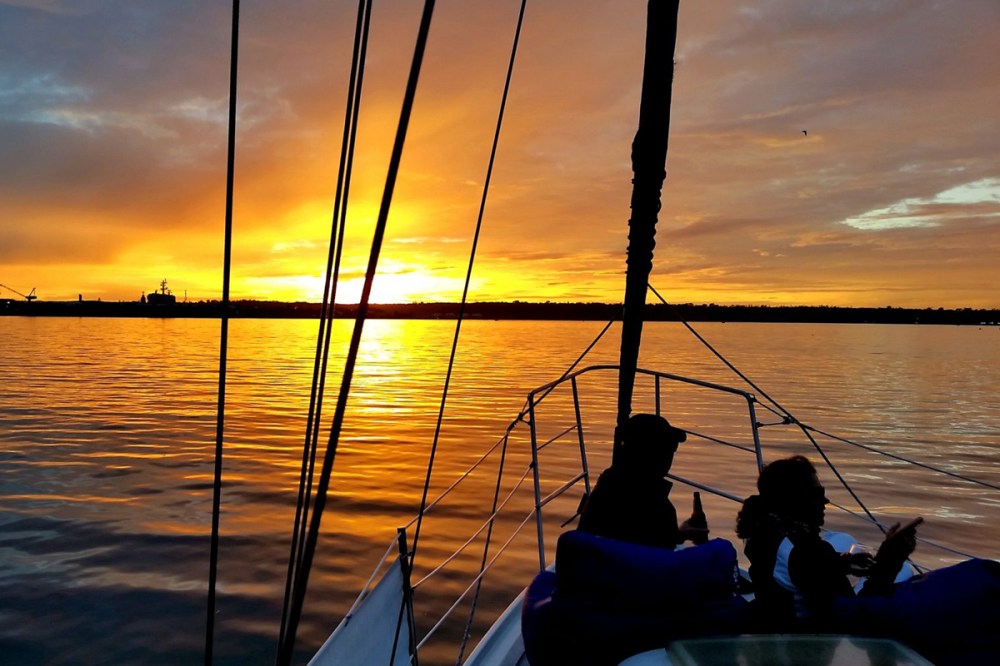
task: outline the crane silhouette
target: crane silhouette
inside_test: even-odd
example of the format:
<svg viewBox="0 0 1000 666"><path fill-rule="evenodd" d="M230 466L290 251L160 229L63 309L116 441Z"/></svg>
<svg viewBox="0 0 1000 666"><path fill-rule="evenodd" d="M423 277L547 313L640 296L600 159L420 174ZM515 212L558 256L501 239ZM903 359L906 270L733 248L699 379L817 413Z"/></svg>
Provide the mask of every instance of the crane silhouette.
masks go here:
<svg viewBox="0 0 1000 666"><path fill-rule="evenodd" d="M33 287L29 293L25 294L4 284L0 283L0 287L2 287L20 296L29 302L36 299L38 298L35 294L35 288Z"/></svg>

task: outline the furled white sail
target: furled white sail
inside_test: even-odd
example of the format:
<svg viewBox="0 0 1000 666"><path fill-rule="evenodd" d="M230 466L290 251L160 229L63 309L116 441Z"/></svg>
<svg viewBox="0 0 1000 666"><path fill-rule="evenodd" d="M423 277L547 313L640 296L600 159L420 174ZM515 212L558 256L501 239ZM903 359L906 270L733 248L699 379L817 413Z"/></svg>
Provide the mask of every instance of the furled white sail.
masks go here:
<svg viewBox="0 0 1000 666"><path fill-rule="evenodd" d="M391 666L405 666L410 664L410 634L406 617L400 613L404 598L404 579L401 560L397 557L379 582L367 594L362 596L336 629L310 661L310 666L319 666L353 664L385 664ZM394 644L397 648L393 659Z"/></svg>

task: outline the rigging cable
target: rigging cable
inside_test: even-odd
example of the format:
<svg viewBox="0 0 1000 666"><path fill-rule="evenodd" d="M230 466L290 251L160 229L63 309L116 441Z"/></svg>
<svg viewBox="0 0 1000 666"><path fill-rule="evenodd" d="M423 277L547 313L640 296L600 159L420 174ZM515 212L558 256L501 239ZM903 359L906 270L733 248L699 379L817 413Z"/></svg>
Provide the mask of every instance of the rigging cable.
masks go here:
<svg viewBox="0 0 1000 666"><path fill-rule="evenodd" d="M493 172L519 43L527 0L522 0L520 6L502 95L476 223L458 315L436 423L414 535L410 557L411 568L416 554L428 497L433 468L437 452L452 374L466 308L472 272L474 265ZM460 664L465 650L469 632L467 627L456 662ZM483 555L483 561L485 565L493 524L492 520L486 538L486 549ZM477 587L469 620L471 624L479 594L480 585ZM506 452L506 438L500 465L501 476ZM494 513L499 492L499 477L494 501Z"/></svg>
<svg viewBox="0 0 1000 666"><path fill-rule="evenodd" d="M731 363L704 338L678 313L673 310L679 321L721 361L756 391L766 398L788 419L797 426L810 441L840 483L874 524L878 526L884 532L882 526L842 475L808 430L785 408L751 380ZM673 309L672 305L667 302L652 285L647 285L650 291L665 305Z"/></svg>
<svg viewBox="0 0 1000 666"><path fill-rule="evenodd" d="M434 8L435 0L425 0L418 35L399 120L381 203L373 237L369 260L346 361L328 444L319 478L313 512L310 519L300 566L296 572L285 637L279 647L278 662L282 664L290 663L312 562L314 557L338 444L364 325L367 315L372 287L377 267L402 154Z"/></svg>
<svg viewBox="0 0 1000 666"><path fill-rule="evenodd" d="M430 456L411 550L411 557L415 559L422 523L423 514L426 508L430 482L439 441L445 408L462 324L466 308L470 283L485 211L507 101L523 22L526 0L522 0L512 46L488 164L468 266L454 334Z"/></svg>
<svg viewBox="0 0 1000 666"><path fill-rule="evenodd" d="M220 346L213 493L212 517L208 590L204 663L209 666L213 659L214 629L218 564L222 482L222 472L228 340L229 305L231 270L233 202L234 184L236 132L239 17L239 0L233 0L232 11L227 163L222 300L220 318Z"/></svg>
<svg viewBox="0 0 1000 666"><path fill-rule="evenodd" d="M657 291L651 284L648 289L665 305L670 307L681 323L720 360L745 382L774 405L776 409L771 411L784 419L783 424L794 424L801 430L814 432L823 436L876 454L957 479L994 490L1000 490L1000 485L998 485L892 453L838 436L814 427L801 423L781 405L733 365L692 327Z"/></svg>
<svg viewBox="0 0 1000 666"><path fill-rule="evenodd" d="M951 471L885 451L838 436L810 426L800 425L805 428L831 439L886 457L891 458L918 467L990 489L1000 491L1000 485L995 484Z"/></svg>
<svg viewBox="0 0 1000 666"><path fill-rule="evenodd" d="M460 664L465 652L467 644L472 632L475 613L477 608L483 580L489 559L489 551L492 540L493 527L497 516L500 490L504 471L509 436L518 423L526 416L529 410L528 401L515 419L509 424L505 433L502 438L503 446L500 457L489 526L485 537L479 575L476 582L476 589L471 602L466 626L456 663ZM556 383L563 381L583 360L609 330L616 320L612 318L603 328L597 336L565 371ZM556 388L554 384L542 394L538 401L538 404Z"/></svg>
<svg viewBox="0 0 1000 666"><path fill-rule="evenodd" d="M504 438L504 444L501 451L489 524L485 538L478 579L476 583L476 588L471 601L469 614L456 661L456 666L460 665L464 656L468 641L472 633L475 614L477 609L486 567L489 559L489 551L498 508L500 494L508 447L509 433Z"/></svg>
<svg viewBox="0 0 1000 666"><path fill-rule="evenodd" d="M721 361L745 382L774 405L778 414L784 417L786 423L793 424L799 428L843 486L867 516L870 522L885 534L886 529L874 516L829 458L812 433L816 433L835 440L919 467L989 488L1000 490L998 486L897 455L830 434L802 423L780 404L732 364L693 328L657 291L653 286L649 284L649 289L661 302L672 310L680 322Z"/></svg>
<svg viewBox="0 0 1000 666"><path fill-rule="evenodd" d="M616 316L611 318L605 325L595 338L568 368L564 372L559 378L550 383L550 385L541 395L535 403L538 404L554 391L558 384L565 380L584 359L589 353L600 341L610 328L617 320ZM507 435L520 422L529 414L530 409L529 404L529 400L526 399L522 409L507 427Z"/></svg>
<svg viewBox="0 0 1000 666"><path fill-rule="evenodd" d="M285 634L293 580L302 560L302 545L304 541L312 490L328 364L340 269L357 131L359 108L365 68L372 0L359 0L339 166L334 201L323 298L317 338L309 408L303 450L297 503L292 536L279 635L279 644Z"/></svg>

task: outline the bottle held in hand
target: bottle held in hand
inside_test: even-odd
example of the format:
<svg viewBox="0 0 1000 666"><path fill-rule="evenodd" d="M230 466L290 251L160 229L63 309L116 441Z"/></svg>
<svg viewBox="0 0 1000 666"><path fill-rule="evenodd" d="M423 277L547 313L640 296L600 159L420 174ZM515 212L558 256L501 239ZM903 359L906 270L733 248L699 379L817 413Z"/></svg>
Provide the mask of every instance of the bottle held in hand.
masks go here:
<svg viewBox="0 0 1000 666"><path fill-rule="evenodd" d="M708 542L708 531L707 516L703 510L700 492L693 492L693 511L690 517L686 522L688 527L705 531L691 538L692 542L697 545Z"/></svg>

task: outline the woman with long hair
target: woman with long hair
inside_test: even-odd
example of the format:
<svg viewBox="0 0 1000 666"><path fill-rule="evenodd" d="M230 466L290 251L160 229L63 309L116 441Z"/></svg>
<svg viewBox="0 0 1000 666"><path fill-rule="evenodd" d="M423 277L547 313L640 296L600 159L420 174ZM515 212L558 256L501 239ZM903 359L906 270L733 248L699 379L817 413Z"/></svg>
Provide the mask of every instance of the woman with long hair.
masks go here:
<svg viewBox="0 0 1000 666"><path fill-rule="evenodd" d="M891 591L895 577L915 547L915 532L920 518L901 528L898 523L891 528L874 558L867 554L839 554L821 535L827 498L814 466L802 455L774 461L764 467L757 482L758 494L746 499L737 518L737 535L746 541L744 552L750 561L750 574L763 628L771 630L827 630L836 597L855 595L848 575L865 575L866 581L860 595L887 594Z"/></svg>

